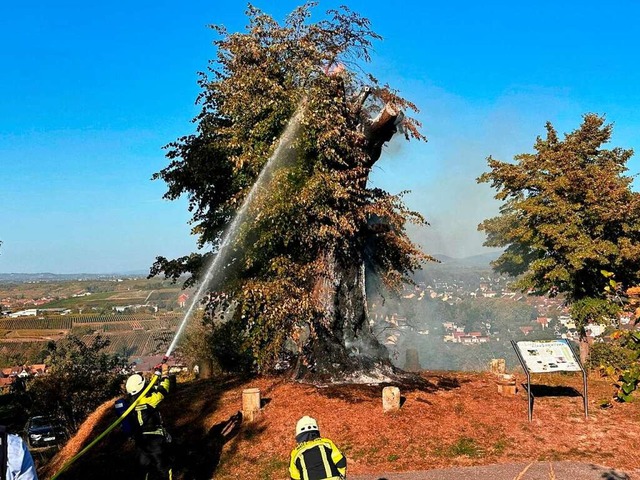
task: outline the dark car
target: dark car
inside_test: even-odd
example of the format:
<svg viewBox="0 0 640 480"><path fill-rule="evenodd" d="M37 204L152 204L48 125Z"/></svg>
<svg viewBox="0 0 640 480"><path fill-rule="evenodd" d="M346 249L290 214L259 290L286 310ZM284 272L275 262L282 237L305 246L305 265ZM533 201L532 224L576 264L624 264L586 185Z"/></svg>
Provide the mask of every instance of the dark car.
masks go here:
<svg viewBox="0 0 640 480"><path fill-rule="evenodd" d="M50 416L34 416L29 419L25 427L25 434L29 447L34 448L44 448L56 446L63 442L67 437L65 428L59 420Z"/></svg>

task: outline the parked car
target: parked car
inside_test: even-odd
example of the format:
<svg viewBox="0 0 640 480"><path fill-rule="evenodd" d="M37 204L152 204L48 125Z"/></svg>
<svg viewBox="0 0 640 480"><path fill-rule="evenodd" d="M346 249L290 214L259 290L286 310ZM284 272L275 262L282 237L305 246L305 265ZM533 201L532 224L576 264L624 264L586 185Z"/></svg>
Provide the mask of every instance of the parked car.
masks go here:
<svg viewBox="0 0 640 480"><path fill-rule="evenodd" d="M63 442L67 437L66 430L60 420L50 416L32 416L28 421L25 427L25 436L30 448L44 448L56 446Z"/></svg>

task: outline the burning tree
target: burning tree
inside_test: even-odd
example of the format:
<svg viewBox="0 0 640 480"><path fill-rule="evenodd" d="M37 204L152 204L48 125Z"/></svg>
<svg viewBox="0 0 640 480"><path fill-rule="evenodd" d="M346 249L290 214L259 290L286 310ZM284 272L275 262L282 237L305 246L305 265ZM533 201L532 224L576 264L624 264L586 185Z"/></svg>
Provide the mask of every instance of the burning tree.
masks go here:
<svg viewBox="0 0 640 480"><path fill-rule="evenodd" d="M277 367L288 351L298 377L351 372L370 369L376 361L387 360L387 353L370 332L366 310L365 271L376 272L388 287L398 288L426 257L408 238L404 229L407 222L425 223L420 215L405 208L400 196L367 186L368 177L384 146L398 130L408 139L423 139L418 122L402 113L417 108L371 76L362 73L361 63L369 61L370 42L381 38L370 29L369 21L345 8L328 11L326 20L310 24L312 2L294 10L282 25L254 7L248 7L249 24L245 33L229 33L222 27L212 27L219 35L216 58L199 78L201 112L195 119L197 131L168 145L169 165L153 177L167 182L166 198L172 200L186 194L200 248L212 248L211 253L197 253L173 260L157 257L150 274L178 278L183 272L192 273L188 283L199 282L205 265L218 253L225 230L244 201L292 118L297 122L293 138L291 160L271 175L269 186L260 190L250 206L250 219L240 225L229 261L225 261L224 283L210 287L208 323L212 350L235 364L256 365L262 371ZM225 311L224 322L216 316Z"/></svg>

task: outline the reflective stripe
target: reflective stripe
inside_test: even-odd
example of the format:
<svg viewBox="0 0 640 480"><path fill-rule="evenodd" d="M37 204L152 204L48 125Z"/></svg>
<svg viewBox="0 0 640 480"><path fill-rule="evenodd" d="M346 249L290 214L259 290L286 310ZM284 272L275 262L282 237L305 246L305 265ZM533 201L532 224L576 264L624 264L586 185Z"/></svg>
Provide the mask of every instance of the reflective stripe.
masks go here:
<svg viewBox="0 0 640 480"><path fill-rule="evenodd" d="M303 480L309 480L307 468L305 462L304 456L303 455L299 455L298 458L299 458L301 463L301 467L303 478Z"/></svg>
<svg viewBox="0 0 640 480"><path fill-rule="evenodd" d="M324 467L325 469L325 476L328 478L332 476L332 472L330 466L326 453L326 449L322 447L319 448Z"/></svg>
<svg viewBox="0 0 640 480"><path fill-rule="evenodd" d="M289 466L290 478L293 480L339 480L346 472L347 462L344 456L331 440L324 438L318 438L307 442L299 443L295 449L291 451L291 458Z"/></svg>

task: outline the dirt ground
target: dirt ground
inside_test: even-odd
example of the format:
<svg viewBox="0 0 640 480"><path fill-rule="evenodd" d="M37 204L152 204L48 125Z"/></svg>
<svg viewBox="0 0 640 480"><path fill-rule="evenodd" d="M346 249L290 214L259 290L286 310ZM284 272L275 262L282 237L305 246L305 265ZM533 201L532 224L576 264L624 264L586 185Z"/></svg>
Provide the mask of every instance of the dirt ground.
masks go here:
<svg viewBox="0 0 640 480"><path fill-rule="evenodd" d="M568 460L593 463L626 471L640 469L640 454L635 446L640 434L640 402L625 404L610 402L613 390L609 380L589 378L589 417L585 419L582 395L582 377L574 374L533 375L534 409L532 422L528 422L526 390L522 387L524 375L517 375L519 389L515 396L500 396L493 376L487 373L426 372L419 376L396 383L402 394L402 408L394 413L382 413L381 389L386 385L336 385L321 387L274 378L203 380L179 384L177 392L163 404L163 416L172 436L176 479L288 479L288 456L294 445L294 428L299 417L309 415L317 418L322 436L330 437L347 456L349 474L368 474L422 470L454 466L488 465L495 463ZM132 441L116 430L76 461L59 478L89 478L93 480L135 478L135 455ZM40 469L41 478L50 478L71 457L115 420L115 412L107 405L88 420L60 454ZM237 412L241 409L243 388L260 388L263 402L262 414L257 421L243 423Z"/></svg>

